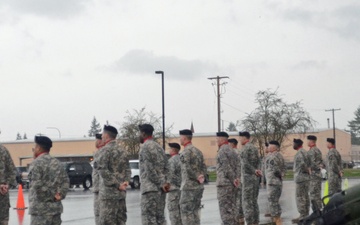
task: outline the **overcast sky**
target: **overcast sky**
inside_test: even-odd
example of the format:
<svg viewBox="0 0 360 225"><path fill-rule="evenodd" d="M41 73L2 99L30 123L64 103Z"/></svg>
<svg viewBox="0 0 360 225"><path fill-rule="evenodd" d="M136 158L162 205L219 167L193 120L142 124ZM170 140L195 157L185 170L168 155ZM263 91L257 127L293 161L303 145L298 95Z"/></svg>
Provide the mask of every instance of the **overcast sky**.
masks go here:
<svg viewBox="0 0 360 225"><path fill-rule="evenodd" d="M34 0L30 1L14 0L1 0L0 5L0 126L1 132L0 141L15 140L17 132L26 133L30 139L39 132L57 139L57 132L46 127L58 127L64 138L82 137L89 130L91 120L95 116L103 126L107 119L110 124L122 123L126 110L146 108L161 116L161 75L153 74L155 70L165 70L166 114L166 124L174 124L173 132L189 127L194 122L195 132L213 132L217 130L216 99L212 83L207 77L218 76L229 76L223 93L222 117L227 127L228 122L241 119L255 108L254 100L256 91L276 88L287 102L302 100L304 106L318 123L317 128L327 127L327 119L332 115L324 110L330 108L342 108L336 114L337 126L344 130L360 102L360 3L356 0L341 1L335 0L276 1L268 0L249 1L215 0L150 1L128 0Z"/></svg>

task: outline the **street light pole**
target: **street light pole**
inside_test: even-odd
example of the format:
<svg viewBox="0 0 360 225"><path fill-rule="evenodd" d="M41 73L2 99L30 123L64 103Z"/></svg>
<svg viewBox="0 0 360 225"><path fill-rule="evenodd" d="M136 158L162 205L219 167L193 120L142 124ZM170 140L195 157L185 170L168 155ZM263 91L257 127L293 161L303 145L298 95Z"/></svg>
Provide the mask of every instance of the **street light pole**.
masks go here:
<svg viewBox="0 0 360 225"><path fill-rule="evenodd" d="M164 91L164 72L162 71L155 71L156 74L161 74L162 82L162 132L163 146L164 152L165 150L165 108Z"/></svg>
<svg viewBox="0 0 360 225"><path fill-rule="evenodd" d="M47 129L53 129L57 130L59 135L59 139L61 139L61 133L59 129L55 127L47 127Z"/></svg>

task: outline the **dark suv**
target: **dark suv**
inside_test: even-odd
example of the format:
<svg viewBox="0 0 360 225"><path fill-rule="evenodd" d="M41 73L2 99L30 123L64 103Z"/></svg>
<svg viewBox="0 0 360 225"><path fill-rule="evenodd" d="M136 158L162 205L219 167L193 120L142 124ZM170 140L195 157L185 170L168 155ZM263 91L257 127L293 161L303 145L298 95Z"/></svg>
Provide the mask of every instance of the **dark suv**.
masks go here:
<svg viewBox="0 0 360 225"><path fill-rule="evenodd" d="M82 185L84 189L89 189L92 185L92 171L93 169L89 162L67 162L65 163L64 163L66 171L69 177L70 182L70 186L77 185L75 186Z"/></svg>

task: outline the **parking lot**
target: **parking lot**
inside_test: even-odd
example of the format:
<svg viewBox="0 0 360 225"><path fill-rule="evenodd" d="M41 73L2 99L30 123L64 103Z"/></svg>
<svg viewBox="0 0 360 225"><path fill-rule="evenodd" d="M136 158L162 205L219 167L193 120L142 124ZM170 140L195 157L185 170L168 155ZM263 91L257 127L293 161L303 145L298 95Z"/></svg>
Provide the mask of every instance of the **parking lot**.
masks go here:
<svg viewBox="0 0 360 225"><path fill-rule="evenodd" d="M89 191L85 191L81 188L69 189L67 198L63 202L64 208L64 212L62 216L63 224L72 225L90 225L94 224L93 207L93 194ZM206 184L204 195L202 202L204 206L201 217L201 224L216 225L221 224L216 195L216 187L214 183ZM291 219L298 215L297 213L295 201L295 186L293 181L284 181L284 186L281 198L281 203L283 210L283 224L291 224ZM128 220L127 224L132 225L137 225L141 224L140 207L140 191L129 189L127 195ZM266 224L270 222L270 219L263 217L266 210L267 201L265 189L260 189L259 199L259 203L261 215L260 219L262 224ZM18 216L16 210L10 209L10 225L20 225ZM10 195L10 199L12 207L16 206L17 196L17 190L11 190ZM23 225L30 224L30 216L27 214L29 210L26 210L23 220ZM350 187L356 184L360 183L360 179L349 180ZM28 190L24 190L25 203L28 207Z"/></svg>

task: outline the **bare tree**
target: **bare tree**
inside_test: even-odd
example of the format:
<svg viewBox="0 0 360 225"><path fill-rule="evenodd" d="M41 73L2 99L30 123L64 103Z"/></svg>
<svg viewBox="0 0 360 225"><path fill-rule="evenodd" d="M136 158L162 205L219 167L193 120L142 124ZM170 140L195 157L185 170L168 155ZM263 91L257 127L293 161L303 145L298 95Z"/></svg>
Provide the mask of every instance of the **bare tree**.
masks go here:
<svg viewBox="0 0 360 225"><path fill-rule="evenodd" d="M242 120L242 124L245 129L252 133L254 143L259 147L261 156L264 156L264 148L265 142L273 140L283 143L287 135L291 133L303 133L312 128L315 122L310 115L302 106L300 101L293 103L287 103L279 96L277 91L265 90L267 91L259 91L256 95L256 102L258 103L258 107L254 111L249 114Z"/></svg>
<svg viewBox="0 0 360 225"><path fill-rule="evenodd" d="M120 136L120 144L128 151L130 158L137 160L140 148L139 135L138 125L146 123L151 124L154 128L154 132L153 137L155 141L156 141L162 138L162 129L161 116L157 116L154 112L146 112L146 108L144 107L139 110L126 111L127 115L124 118L124 122L120 126L119 130ZM172 126L165 128L165 136L170 138Z"/></svg>

